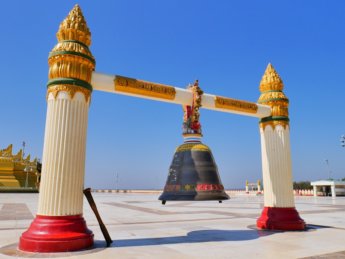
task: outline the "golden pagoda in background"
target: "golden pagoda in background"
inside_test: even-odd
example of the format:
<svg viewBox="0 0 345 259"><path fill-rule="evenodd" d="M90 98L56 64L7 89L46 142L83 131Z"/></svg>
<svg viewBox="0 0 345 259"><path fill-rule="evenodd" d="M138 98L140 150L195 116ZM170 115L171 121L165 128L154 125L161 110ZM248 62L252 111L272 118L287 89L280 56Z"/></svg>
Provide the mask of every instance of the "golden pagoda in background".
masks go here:
<svg viewBox="0 0 345 259"><path fill-rule="evenodd" d="M12 149L13 145L11 143L7 148L0 150L0 192L23 191L38 191L41 171L41 163L39 163L37 158L31 161L30 160L30 154L24 160L22 148L16 155L12 155Z"/></svg>

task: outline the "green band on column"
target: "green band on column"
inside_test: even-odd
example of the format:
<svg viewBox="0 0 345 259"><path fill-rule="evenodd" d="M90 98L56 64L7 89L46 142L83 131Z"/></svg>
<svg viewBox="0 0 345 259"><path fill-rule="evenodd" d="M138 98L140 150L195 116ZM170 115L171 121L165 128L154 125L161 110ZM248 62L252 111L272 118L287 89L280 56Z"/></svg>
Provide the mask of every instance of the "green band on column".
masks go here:
<svg viewBox="0 0 345 259"><path fill-rule="evenodd" d="M289 118L285 116L269 116L271 117L266 117L261 119L260 122L261 123L271 121L284 121L289 122Z"/></svg>
<svg viewBox="0 0 345 259"><path fill-rule="evenodd" d="M267 91L262 91L261 94L271 92L284 92L281 90L265 90Z"/></svg>
<svg viewBox="0 0 345 259"><path fill-rule="evenodd" d="M52 51L54 52L50 52L49 57L49 58L60 55L73 55L82 57L89 60L90 61L94 64L95 64L95 59L85 54L73 51Z"/></svg>
<svg viewBox="0 0 345 259"><path fill-rule="evenodd" d="M268 98L270 99L260 100L259 103L262 104L273 101L284 101L288 103L289 103L289 100L286 98Z"/></svg>
<svg viewBox="0 0 345 259"><path fill-rule="evenodd" d="M82 87L91 91L93 90L92 85L89 83L85 81L79 79L71 78L56 78L48 81L47 86L48 88L54 85L66 84L70 85L74 85Z"/></svg>
<svg viewBox="0 0 345 259"><path fill-rule="evenodd" d="M83 46L85 48L89 50L89 47L85 44L79 41L75 40L65 40L58 42L61 43L67 43L71 42L72 43L76 43Z"/></svg>

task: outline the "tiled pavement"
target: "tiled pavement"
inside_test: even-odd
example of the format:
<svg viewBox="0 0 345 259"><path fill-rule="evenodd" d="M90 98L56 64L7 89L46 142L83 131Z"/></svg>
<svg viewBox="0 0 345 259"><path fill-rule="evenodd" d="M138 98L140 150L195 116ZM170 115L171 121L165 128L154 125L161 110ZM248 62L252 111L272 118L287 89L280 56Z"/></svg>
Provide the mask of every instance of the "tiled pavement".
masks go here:
<svg viewBox="0 0 345 259"><path fill-rule="evenodd" d="M93 193L98 208L104 222L114 242L111 247L107 248L95 217L88 204L84 202L84 216L89 228L95 233L95 245L92 249L75 252L42 254L38 253L27 253L17 250L18 241L22 232L26 230L32 221L36 211L38 194L0 194L0 258L16 258L20 257L43 258L192 258L345 258L345 197L330 198L326 197L296 197L296 206L301 216L308 224L308 230L287 232L279 231L260 231L255 228L256 218L260 215L263 205L263 197L253 196L242 196L234 197L220 204L216 202L168 202L164 206L157 200L158 194L114 193Z"/></svg>

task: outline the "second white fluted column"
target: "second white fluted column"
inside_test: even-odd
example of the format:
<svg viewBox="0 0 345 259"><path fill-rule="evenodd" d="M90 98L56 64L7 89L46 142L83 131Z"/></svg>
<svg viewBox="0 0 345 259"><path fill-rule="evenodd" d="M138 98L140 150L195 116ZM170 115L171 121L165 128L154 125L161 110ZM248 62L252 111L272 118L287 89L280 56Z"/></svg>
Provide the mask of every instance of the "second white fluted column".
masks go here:
<svg viewBox="0 0 345 259"><path fill-rule="evenodd" d="M47 110L42 165L41 181L37 215L27 231L22 234L19 244L19 249L32 252L64 252L84 249L93 245L93 234L87 227L83 215L83 195L85 168L85 156L88 113L92 90L91 81L91 76L95 66L95 61L88 47L91 43L91 35L79 6L77 4L61 24L57 34L58 42L49 55L48 61L49 67L49 80L47 86Z"/></svg>
<svg viewBox="0 0 345 259"><path fill-rule="evenodd" d="M41 195L39 196L38 215L60 216L73 215L80 215L83 211L83 193L85 164L86 136L89 104L82 93L77 92L72 100L70 96L67 92L59 92L58 97L54 98L53 94L49 94L48 101L45 142L43 153L42 183L40 189Z"/></svg>
<svg viewBox="0 0 345 259"><path fill-rule="evenodd" d="M261 81L260 86L261 95L259 99L259 103L271 106L272 113L271 116L260 119L261 150L262 152L262 166L264 194L264 208L260 217L257 221L257 227L263 229L294 230L301 230L305 228L305 223L300 217L295 207L293 191L292 169L290 145L290 130L288 112L288 107L289 101L283 92L283 82L271 64L269 64Z"/></svg>

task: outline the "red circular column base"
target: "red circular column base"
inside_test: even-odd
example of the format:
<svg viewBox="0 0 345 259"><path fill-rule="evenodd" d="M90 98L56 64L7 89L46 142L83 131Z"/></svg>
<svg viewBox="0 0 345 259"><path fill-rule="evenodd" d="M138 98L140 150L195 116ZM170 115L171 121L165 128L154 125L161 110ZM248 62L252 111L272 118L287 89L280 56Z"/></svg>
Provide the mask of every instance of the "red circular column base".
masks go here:
<svg viewBox="0 0 345 259"><path fill-rule="evenodd" d="M303 230L307 227L303 219L301 219L296 209L294 208L286 208L268 207L264 207L264 208L260 217L257 221L257 226L259 229L282 230Z"/></svg>
<svg viewBox="0 0 345 259"><path fill-rule="evenodd" d="M88 248L93 245L93 233L87 228L85 220L81 215L69 216L47 216L37 215L27 231L21 235L19 245L19 249L23 251L34 252L63 252L80 250Z"/></svg>

